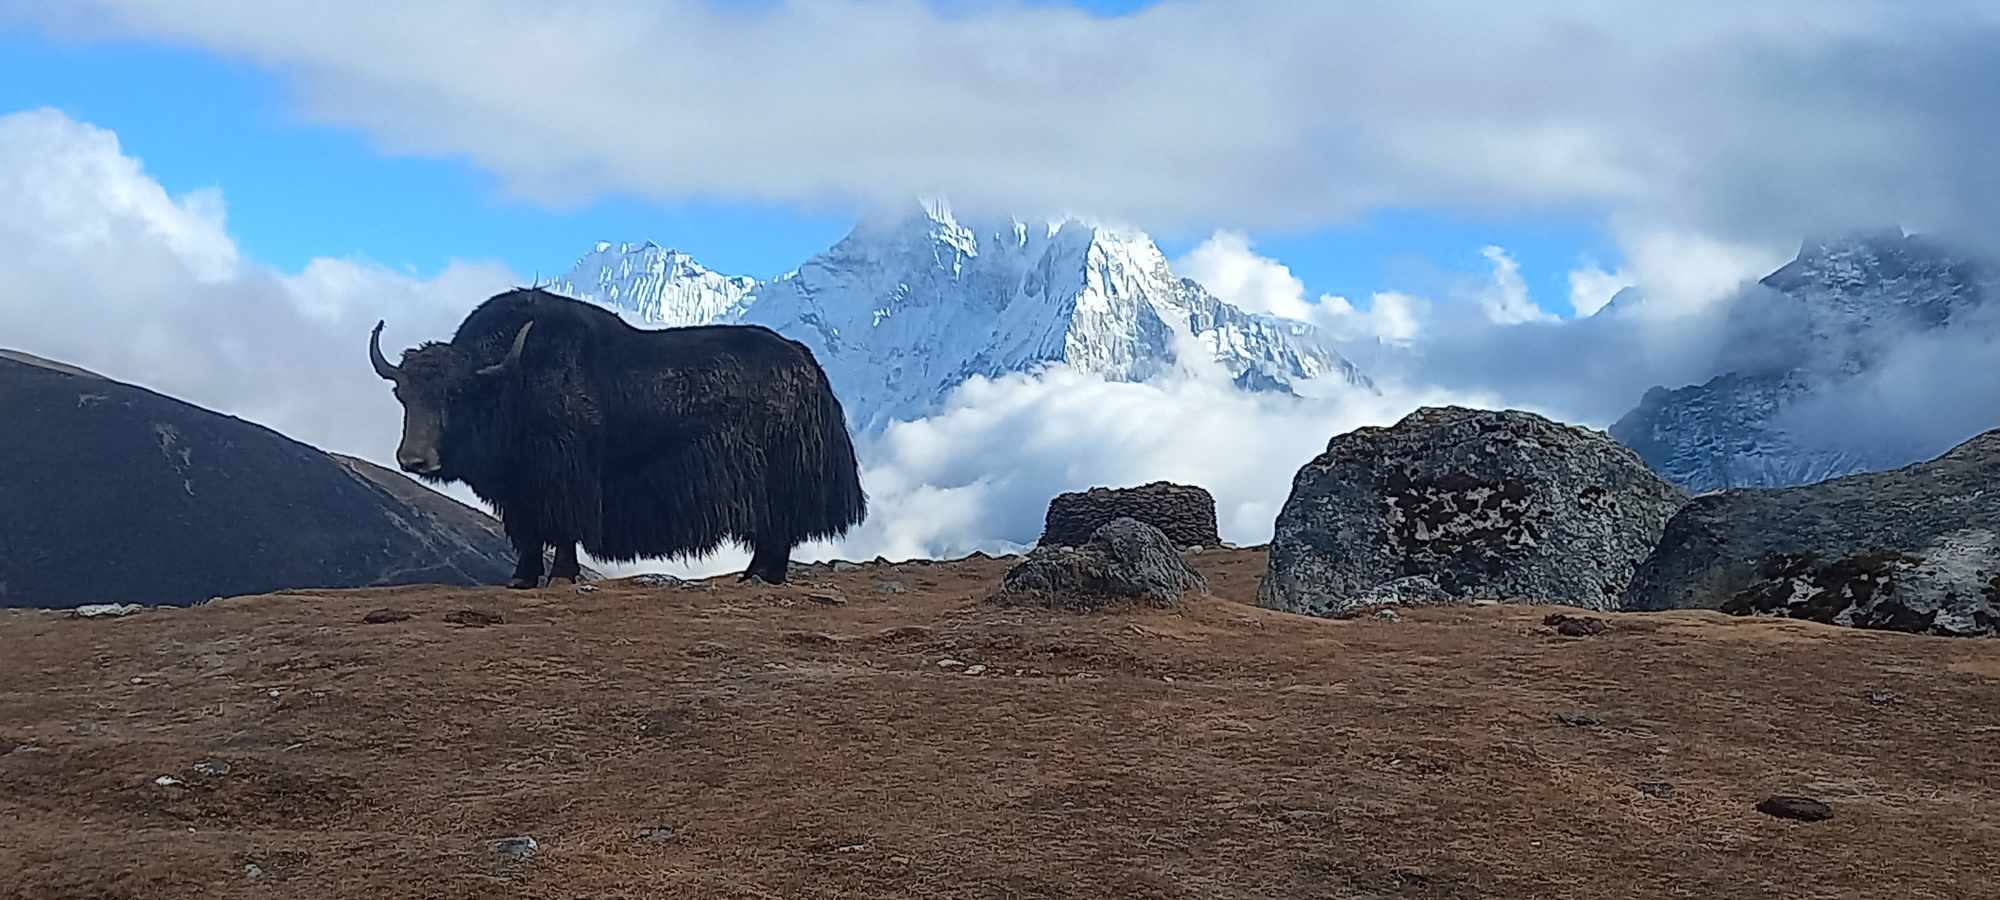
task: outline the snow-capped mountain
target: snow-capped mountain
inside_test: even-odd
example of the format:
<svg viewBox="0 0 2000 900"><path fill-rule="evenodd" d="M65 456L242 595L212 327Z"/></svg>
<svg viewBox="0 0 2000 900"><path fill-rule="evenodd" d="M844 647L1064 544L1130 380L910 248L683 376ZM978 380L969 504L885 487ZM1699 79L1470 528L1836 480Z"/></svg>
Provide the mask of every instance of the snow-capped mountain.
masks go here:
<svg viewBox="0 0 2000 900"><path fill-rule="evenodd" d="M1755 344L1767 363L1676 389L1654 388L1609 430L1666 478L1692 491L1805 484L1852 473L1890 469L1926 458L1939 448L1897 442L1893 435L1848 439L1868 426L1867 422L1810 422L1803 412L1862 383L1900 340L1957 328L1990 327L1985 323L1969 324L1988 299L2000 295L1995 273L1925 237L1890 229L1804 241L1796 258L1759 281L1771 291L1747 299L1733 338L1746 346Z"/></svg>
<svg viewBox="0 0 2000 900"><path fill-rule="evenodd" d="M839 243L790 272L767 281L719 276L682 254L653 244L600 244L550 289L608 306L646 325L733 323L766 325L809 346L825 368L856 428L870 431L935 412L950 390L973 375L995 377L1057 362L1115 381L1146 381L1183 366L1212 362L1245 390L1282 391L1320 377L1371 392L1375 387L1311 324L1246 312L1217 299L1192 280L1176 277L1153 240L1141 233L1070 220L1032 223L1015 219L960 221L943 203L928 201L907 214L866 219Z"/></svg>

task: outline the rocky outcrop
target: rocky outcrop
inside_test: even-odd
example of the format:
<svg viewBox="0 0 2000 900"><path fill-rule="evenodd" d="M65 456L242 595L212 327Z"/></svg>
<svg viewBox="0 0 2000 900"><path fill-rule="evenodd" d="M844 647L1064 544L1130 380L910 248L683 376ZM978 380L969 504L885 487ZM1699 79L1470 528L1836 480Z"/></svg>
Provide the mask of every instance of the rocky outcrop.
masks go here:
<svg viewBox="0 0 2000 900"><path fill-rule="evenodd" d="M1852 475L1806 486L1728 491L1695 498L1669 522L1656 549L1640 566L1624 597L1624 607L1638 610L1715 609L1738 614L1776 615L1857 627L1948 635L1992 635L2000 617L2000 491L2000 429L1980 434L1935 459L1889 471Z"/></svg>
<svg viewBox="0 0 2000 900"><path fill-rule="evenodd" d="M504 583L513 568L512 551L496 520L402 475L353 458L336 457L260 426L72 367L17 353L0 354L0 421L33 425L0 430L0 607L70 608L97 603L192 604L217 596L265 593L292 588L438 583L465 585Z"/></svg>
<svg viewBox="0 0 2000 900"><path fill-rule="evenodd" d="M1207 591L1206 580L1186 564L1161 530L1131 518L1119 518L1094 531L1089 540L1076 547L1043 546L1007 572L1000 589L989 599L1003 605L1026 605L1091 612L1119 605L1172 606L1184 593Z"/></svg>
<svg viewBox="0 0 2000 900"><path fill-rule="evenodd" d="M1326 451L1301 468L1277 520L1258 602L1268 608L1332 617L1372 605L1490 600L1557 603L1590 609L1615 609L1635 566L1651 549L1667 520L1686 500L1685 494L1650 471L1634 452L1597 431L1567 426L1528 412L1426 406L1388 428L1370 427L1333 437Z"/></svg>
<svg viewBox="0 0 2000 900"><path fill-rule="evenodd" d="M1156 481L1142 486L1118 489L1094 487L1086 491L1061 493L1050 502L1046 515L1045 528L1038 542L1043 547L1077 546L1086 542L1102 525L1126 516L1159 529L1175 547L1216 547L1220 542L1215 501L1208 491L1199 487Z"/></svg>

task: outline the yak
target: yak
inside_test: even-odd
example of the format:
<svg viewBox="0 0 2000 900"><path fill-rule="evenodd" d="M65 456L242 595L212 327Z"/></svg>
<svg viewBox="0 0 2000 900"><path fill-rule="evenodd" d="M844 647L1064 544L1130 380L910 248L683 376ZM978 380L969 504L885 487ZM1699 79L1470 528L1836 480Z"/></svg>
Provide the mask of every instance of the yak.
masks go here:
<svg viewBox="0 0 2000 900"><path fill-rule="evenodd" d="M621 562L653 557L696 557L732 541L750 547L753 557L739 579L784 583L793 547L806 540L841 536L867 515L867 499L842 406L810 348L759 325L718 325L641 329L597 305L531 287L494 294L468 313L449 342L424 342L391 364L380 351L381 320L370 333L370 362L403 406L403 431L395 458L401 468L434 485L460 481L497 510L518 561L509 587L537 588L543 575L545 546L556 548L548 579L574 582L580 575L577 545L599 559Z"/></svg>

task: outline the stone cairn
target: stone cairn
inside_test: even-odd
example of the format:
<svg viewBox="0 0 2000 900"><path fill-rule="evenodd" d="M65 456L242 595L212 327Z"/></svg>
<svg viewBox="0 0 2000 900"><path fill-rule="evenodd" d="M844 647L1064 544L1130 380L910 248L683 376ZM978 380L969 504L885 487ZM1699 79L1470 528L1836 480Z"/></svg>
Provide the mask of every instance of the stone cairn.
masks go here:
<svg viewBox="0 0 2000 900"><path fill-rule="evenodd" d="M1123 488L1094 487L1086 491L1061 493L1050 502L1039 545L1045 547L1082 546L1098 529L1119 518L1130 518L1159 529L1176 548L1220 546L1216 508L1212 495L1201 487L1157 481L1142 486Z"/></svg>

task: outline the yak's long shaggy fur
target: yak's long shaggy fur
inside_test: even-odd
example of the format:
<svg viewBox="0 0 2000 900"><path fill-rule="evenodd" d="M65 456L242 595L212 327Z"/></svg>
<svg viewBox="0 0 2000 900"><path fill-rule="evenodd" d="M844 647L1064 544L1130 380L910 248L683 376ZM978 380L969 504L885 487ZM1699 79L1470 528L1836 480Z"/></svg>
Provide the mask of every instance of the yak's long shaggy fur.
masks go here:
<svg viewBox="0 0 2000 900"><path fill-rule="evenodd" d="M734 539L754 550L748 574L782 582L791 550L801 541L839 536L865 518L867 501L842 407L810 349L761 326L703 326L651 330L636 328L601 307L535 289L516 289L492 297L470 312L448 344L429 343L404 353L398 392L434 390L444 417L433 481L460 480L497 509L522 558L521 576L539 577L543 543L562 548L578 541L592 556L613 561L701 556ZM475 370L504 358L524 325L533 320L517 364L497 375L478 377Z"/></svg>

